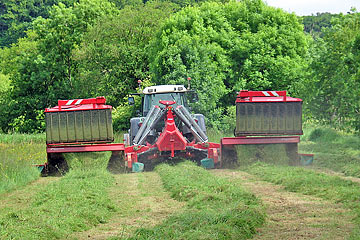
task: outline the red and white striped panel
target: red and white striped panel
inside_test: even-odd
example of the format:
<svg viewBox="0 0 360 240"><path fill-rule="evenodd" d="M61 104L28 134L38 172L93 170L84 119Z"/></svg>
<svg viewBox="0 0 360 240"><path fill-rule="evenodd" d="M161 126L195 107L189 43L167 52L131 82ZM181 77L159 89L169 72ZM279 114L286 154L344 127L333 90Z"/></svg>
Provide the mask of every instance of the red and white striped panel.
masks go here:
<svg viewBox="0 0 360 240"><path fill-rule="evenodd" d="M68 106L73 105L90 104L105 104L106 102L106 101L105 97L96 97L98 98L81 99L63 100L58 100L58 106Z"/></svg>
<svg viewBox="0 0 360 240"><path fill-rule="evenodd" d="M65 105L77 105L82 104L80 103L84 100L82 99L75 99L71 100L68 100Z"/></svg>
<svg viewBox="0 0 360 240"><path fill-rule="evenodd" d="M263 96L272 97L272 96L276 97L281 96L275 91L261 91L263 95Z"/></svg>
<svg viewBox="0 0 360 240"><path fill-rule="evenodd" d="M242 98L253 97L277 97L281 96L286 97L286 91L253 91L241 90L239 93L238 97Z"/></svg>

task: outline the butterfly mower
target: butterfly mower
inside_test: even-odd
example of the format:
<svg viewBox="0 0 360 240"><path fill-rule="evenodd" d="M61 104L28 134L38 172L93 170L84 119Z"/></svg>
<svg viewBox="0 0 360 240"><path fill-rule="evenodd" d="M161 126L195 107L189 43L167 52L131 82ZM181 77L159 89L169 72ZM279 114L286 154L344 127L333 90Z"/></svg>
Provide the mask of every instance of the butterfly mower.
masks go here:
<svg viewBox="0 0 360 240"><path fill-rule="evenodd" d="M164 162L173 163L180 160L187 159L191 160L206 168L228 167L238 165L242 154L238 152L238 146L251 145L259 145L284 144L289 161L288 165L300 165L303 160L312 161L312 155L298 154L298 145L302 131L302 100L287 96L285 91L240 91L236 98L236 127L234 131L235 137L226 137L221 139L219 143L209 142L206 129L204 114L192 114L190 104L198 101L196 93L192 90L188 90L182 85L162 85L147 87L140 93L133 94L128 98L130 106L135 104L134 95L141 95L141 110L136 112L138 116L130 119L130 128L124 136L124 143L113 143L114 139L111 111L112 107L107 105L104 97L86 99L58 100L58 106L45 109L46 128L47 162L40 166L44 175L67 171L68 165L64 157L63 153L95 152L108 151L112 152L108 165L108 169L117 172L131 171L138 172L145 170L151 170L156 164Z"/></svg>

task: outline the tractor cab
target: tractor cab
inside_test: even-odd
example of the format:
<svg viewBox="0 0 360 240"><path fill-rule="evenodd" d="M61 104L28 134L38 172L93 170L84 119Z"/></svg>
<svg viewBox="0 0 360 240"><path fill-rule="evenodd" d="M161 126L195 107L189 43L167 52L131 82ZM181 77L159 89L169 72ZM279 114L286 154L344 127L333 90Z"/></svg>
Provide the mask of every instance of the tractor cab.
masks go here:
<svg viewBox="0 0 360 240"><path fill-rule="evenodd" d="M156 86L146 87L143 91L144 96L143 99L142 104L143 116L146 116L150 110L152 106L157 105L163 109L164 105L158 103L161 101L174 101L173 107L178 107L176 106L182 105L187 107L187 103L185 93L186 95L187 89L182 85L159 85L161 86Z"/></svg>
<svg viewBox="0 0 360 240"><path fill-rule="evenodd" d="M176 103L172 106L175 107L181 105L187 108L191 111L191 107L188 105L198 101L198 97L195 91L186 89L183 85L159 85L157 86L153 86L145 88L142 93L135 93L130 95L139 95L142 97L141 111L138 111L138 117L146 117L152 106L157 105L163 108L164 106L158 102L162 101L173 101ZM130 96L128 99L130 105L134 105L135 101L134 97Z"/></svg>
<svg viewBox="0 0 360 240"><path fill-rule="evenodd" d="M148 115L152 115L148 117L152 119L154 114L152 111L153 107L163 110L167 107L160 102L172 102L171 108L176 109L179 107L184 109L191 114L191 108L189 104L199 101L195 91L189 90L182 85L159 85L157 86L151 86L144 89L141 94L137 93L131 95L140 95L142 98L141 111L138 111L138 115L130 120L129 138L128 144L132 145L136 135ZM147 136L146 141L153 144L165 127L164 121L158 121L152 128L151 132ZM193 135L188 127L176 116L175 122L176 126L180 129L181 133L190 141L194 139ZM206 134L205 119L202 114L194 114L190 117L199 124L202 131ZM134 97L129 97L129 104L134 106Z"/></svg>

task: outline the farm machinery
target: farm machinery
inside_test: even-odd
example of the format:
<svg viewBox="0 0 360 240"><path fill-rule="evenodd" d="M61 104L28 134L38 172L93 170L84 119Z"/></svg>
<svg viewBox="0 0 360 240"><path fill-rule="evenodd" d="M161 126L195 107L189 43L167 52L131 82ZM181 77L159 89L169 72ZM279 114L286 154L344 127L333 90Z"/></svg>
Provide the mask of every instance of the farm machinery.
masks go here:
<svg viewBox="0 0 360 240"><path fill-rule="evenodd" d="M234 131L235 137L222 138L220 143L209 142L206 132L205 117L201 114L191 114L188 100L195 101L194 91L186 89L183 85L162 85L158 86L146 87L141 94L132 94L142 96L142 106L138 116L130 119L130 129L124 136L124 143L112 143L114 139L111 114L112 107L105 104L105 97L100 97L89 99L59 100L57 107L45 109L48 160L43 170L50 173L62 169L66 171L68 167L62 153L83 152L112 151L112 155L109 161L109 166L116 166L120 169L131 171L151 170L154 165L161 162L173 162L179 159L189 159L206 168L224 167L236 164L241 156L237 151L237 145L254 145L285 144L290 165L298 165L300 161L297 145L300 140L299 136L302 132L302 100L287 96L285 91L240 91L236 99L236 127ZM129 97L129 104L134 104L134 97Z"/></svg>

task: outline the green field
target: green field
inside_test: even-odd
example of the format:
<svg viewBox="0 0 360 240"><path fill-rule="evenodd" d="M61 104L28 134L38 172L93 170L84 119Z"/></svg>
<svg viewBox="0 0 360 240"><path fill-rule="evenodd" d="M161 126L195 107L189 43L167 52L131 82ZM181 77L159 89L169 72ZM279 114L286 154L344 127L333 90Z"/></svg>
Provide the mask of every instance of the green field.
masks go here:
<svg viewBox="0 0 360 240"><path fill-rule="evenodd" d="M34 164L44 164L46 161L46 157L45 134L36 134L32 135L24 134L15 134L11 135L5 134L0 134L0 193L12 190L20 186L23 186L32 181L38 178L40 174L37 168L33 167Z"/></svg>
<svg viewBox="0 0 360 240"><path fill-rule="evenodd" d="M255 150L251 148L238 148L238 157L242 157L238 169L207 171L188 161L172 166L164 164L157 166L152 173L122 174L113 175L105 170L111 153L97 153L65 154L70 170L64 177L50 177L40 178L39 170L31 165L44 163L46 159L44 134L27 135L1 135L0 146L0 235L0 239L81 239L85 238L122 239L231 239L263 238L269 239L275 236L287 239L286 231L276 231L282 227L288 229L288 233L302 235L301 231L317 233L324 238L335 234L350 239L358 239L360 226L359 189L360 180L359 175L360 164L359 145L360 141L358 136L332 130L333 129L310 127L305 129L300 148L301 153L315 153L315 158L312 166L300 167L286 167L281 157L282 148L265 147L262 155L247 161ZM325 218L319 213L314 213L320 204L325 207L334 204L341 210L335 211L337 222L315 224ZM277 220L275 228L273 208L279 205L279 200L283 203L276 211L284 210L288 218L301 219L293 223L286 219ZM293 197L299 198L300 204L306 195L317 199L309 198L301 214L296 211L300 206L293 206L294 213L291 212ZM314 222L309 225L295 225L309 214ZM214 141L222 135L227 136L231 135L209 130L210 138ZM270 182L266 189L261 189L261 181ZM303 228L296 232L291 232L293 228ZM281 186L284 190L276 189L276 185ZM121 138L122 134L118 134L117 139ZM331 207L325 211L332 211ZM349 180L346 175L352 176Z"/></svg>

